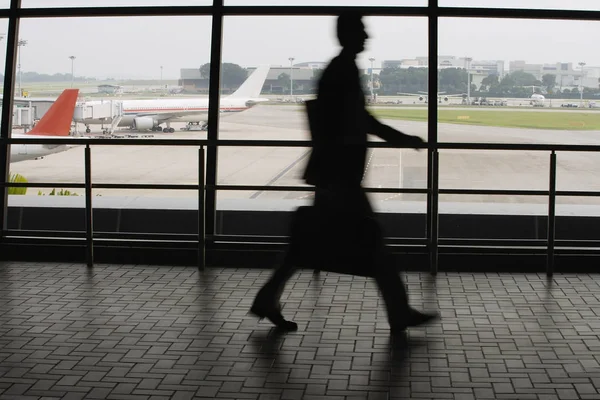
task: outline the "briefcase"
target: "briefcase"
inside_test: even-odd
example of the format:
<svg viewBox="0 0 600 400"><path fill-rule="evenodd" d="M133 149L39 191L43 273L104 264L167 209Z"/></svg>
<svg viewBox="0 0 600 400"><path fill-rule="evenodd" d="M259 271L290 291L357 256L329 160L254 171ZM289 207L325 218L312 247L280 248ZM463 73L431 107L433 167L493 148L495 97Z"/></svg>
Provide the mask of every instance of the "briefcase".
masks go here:
<svg viewBox="0 0 600 400"><path fill-rule="evenodd" d="M311 269L359 276L374 277L375 258L382 239L380 227L374 217L342 212L332 212L328 210L321 210L314 206L302 206L295 211L292 217L290 232L290 245L297 267L301 269Z"/></svg>

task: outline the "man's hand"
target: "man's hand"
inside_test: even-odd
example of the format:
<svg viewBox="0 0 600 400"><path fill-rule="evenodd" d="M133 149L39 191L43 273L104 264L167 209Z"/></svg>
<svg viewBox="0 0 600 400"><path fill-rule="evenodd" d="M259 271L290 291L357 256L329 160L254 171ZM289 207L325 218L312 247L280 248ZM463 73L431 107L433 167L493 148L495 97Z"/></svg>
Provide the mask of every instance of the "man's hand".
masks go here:
<svg viewBox="0 0 600 400"><path fill-rule="evenodd" d="M370 125L369 132L378 136L384 140L393 144L403 146L408 146L417 150L421 150L420 147L427 143L417 135L409 135L396 129L382 123L375 119L372 115L367 112L368 121Z"/></svg>
<svg viewBox="0 0 600 400"><path fill-rule="evenodd" d="M424 140L418 136L410 136L409 141L409 146L410 146L416 150L419 151L423 149L420 147L427 143Z"/></svg>

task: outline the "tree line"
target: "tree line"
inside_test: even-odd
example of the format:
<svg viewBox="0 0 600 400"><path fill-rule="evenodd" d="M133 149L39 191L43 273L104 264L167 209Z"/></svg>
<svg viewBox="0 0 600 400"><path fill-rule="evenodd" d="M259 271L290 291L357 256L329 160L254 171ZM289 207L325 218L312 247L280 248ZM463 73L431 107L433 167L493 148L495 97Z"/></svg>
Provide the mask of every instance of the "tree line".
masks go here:
<svg viewBox="0 0 600 400"><path fill-rule="evenodd" d="M470 90L471 96L527 98L533 93L542 93L549 98L580 98L579 88L562 88L556 80L556 75L545 73L540 81L532 74L522 71L514 71L501 78L497 75L491 74L484 78L479 86L471 82ZM373 90L379 95L396 95L400 93L411 93L426 92L428 88L428 68L420 67L410 67L408 68L384 68L377 74L373 74ZM464 94L468 93L467 84L467 71L463 68L446 68L440 70L437 76L438 91L448 94ZM221 70L221 83L223 89L236 89L248 77L248 70L235 63L223 63ZM309 82L299 82L293 79L293 92L299 94L312 94L316 93L318 81L323 71L322 69L315 69ZM285 93L289 93L292 80L288 73L281 73L274 84ZM370 93L372 75L365 73L361 75L361 84L366 93ZM598 88L584 88L583 96L589 98L600 96L600 79ZM206 63L199 68L200 74L203 79L210 79L210 63Z"/></svg>
<svg viewBox="0 0 600 400"><path fill-rule="evenodd" d="M22 72L21 79L22 81L27 83L36 82L62 82L71 81L71 74L69 73L42 74L35 72ZM98 79L91 77L79 76L75 76L73 80L78 82L85 81L95 81ZM0 73L0 79L3 80L4 79L4 75ZM18 72L15 78L18 79Z"/></svg>
<svg viewBox="0 0 600 400"><path fill-rule="evenodd" d="M561 88L556 79L556 75L545 73L540 81L532 74L522 71L514 71L501 78L497 75L491 74L483 79L480 86L471 83L471 96L507 97L524 98L529 97L534 93L542 93L549 98L575 98L580 96L579 88ZM375 90L379 95L395 95L402 92L407 93L416 93L420 91L427 91L428 85L428 68L410 67L406 69L394 68L385 68L373 77ZM437 80L438 90L447 94L467 94L467 71L463 68L447 68L439 71ZM587 88L583 90L584 97L590 97L600 95L600 88Z"/></svg>

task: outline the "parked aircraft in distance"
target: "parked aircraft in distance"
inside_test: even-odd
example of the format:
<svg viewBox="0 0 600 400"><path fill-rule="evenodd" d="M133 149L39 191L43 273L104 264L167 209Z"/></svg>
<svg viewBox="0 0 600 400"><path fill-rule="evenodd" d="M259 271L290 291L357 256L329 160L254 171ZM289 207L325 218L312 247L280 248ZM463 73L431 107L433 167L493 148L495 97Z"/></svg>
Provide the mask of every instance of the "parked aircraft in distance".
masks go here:
<svg viewBox="0 0 600 400"><path fill-rule="evenodd" d="M450 98L455 98L459 97L461 98L465 98L468 96L465 94L446 95L445 92L439 92L437 93L438 97L438 102L440 103L444 102L448 102ZM420 91L417 93L404 93L400 92L396 94L400 95L413 96L418 97L419 101L424 101L426 104L428 101L428 92Z"/></svg>
<svg viewBox="0 0 600 400"><path fill-rule="evenodd" d="M173 122L188 122L186 129L191 130L205 130L208 117L208 98L189 98L166 98L146 100L121 100L122 106L122 114L119 120L107 119L108 118L94 119L87 118L80 120L76 119L75 121L86 125L86 133L90 133L89 125L97 124L104 125L111 125L115 127L127 127L137 130L149 130L153 131L174 132L170 125ZM259 97L270 68L269 66L259 66L234 93L221 99L220 109L221 117L244 111L263 101L269 101ZM102 101L89 101L78 104L85 107L103 103ZM161 128L160 124L166 124L165 128Z"/></svg>
<svg viewBox="0 0 600 400"><path fill-rule="evenodd" d="M24 134L12 134L11 138L36 138L65 137L69 137L74 110L78 95L79 89L66 89L62 93L52 105L36 125L29 131ZM65 151L77 146L74 145L56 145L34 144L11 144L10 161L12 163L21 161L40 158L48 155Z"/></svg>
<svg viewBox="0 0 600 400"><path fill-rule="evenodd" d="M530 106L531 105L535 107L544 107L545 105L545 97L544 95L540 93L536 93L536 88L539 88L541 92L544 92L543 87L538 85L528 85L522 87L531 88L532 90L532 94L530 98L529 97L530 102Z"/></svg>
<svg viewBox="0 0 600 400"><path fill-rule="evenodd" d="M530 104L534 106L535 107L544 107L545 99L545 97L541 94L534 93L530 98Z"/></svg>

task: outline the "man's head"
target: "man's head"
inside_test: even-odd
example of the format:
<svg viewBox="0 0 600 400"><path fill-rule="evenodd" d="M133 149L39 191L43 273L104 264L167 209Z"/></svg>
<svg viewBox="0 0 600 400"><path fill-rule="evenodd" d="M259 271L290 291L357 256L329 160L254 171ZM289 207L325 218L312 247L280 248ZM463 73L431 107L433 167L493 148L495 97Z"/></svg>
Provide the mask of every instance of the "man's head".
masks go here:
<svg viewBox="0 0 600 400"><path fill-rule="evenodd" d="M352 11L348 11L339 15L337 21L337 36L341 46L345 49L349 50L356 54L363 52L366 39L368 39L368 35L365 30L362 20L363 15L357 12Z"/></svg>

